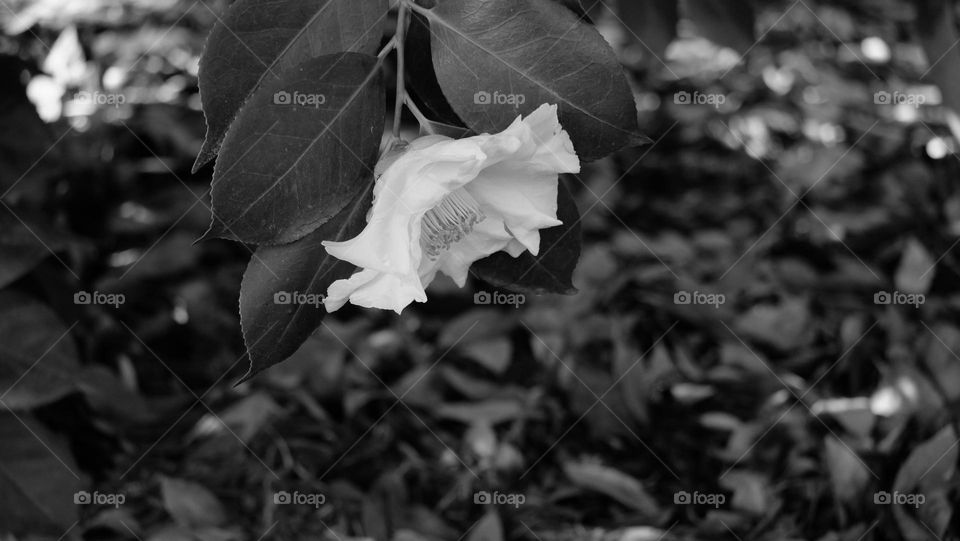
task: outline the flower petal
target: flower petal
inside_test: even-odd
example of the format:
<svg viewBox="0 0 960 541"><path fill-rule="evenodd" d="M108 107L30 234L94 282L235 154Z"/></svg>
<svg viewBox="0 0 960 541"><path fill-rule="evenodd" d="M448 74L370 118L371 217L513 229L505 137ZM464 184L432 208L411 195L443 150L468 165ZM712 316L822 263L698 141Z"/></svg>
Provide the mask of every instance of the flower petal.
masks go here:
<svg viewBox="0 0 960 541"><path fill-rule="evenodd" d="M546 172L530 163L505 161L492 167L484 169L478 177L465 188L480 204L485 214L501 218L513 236L533 254L538 255L540 240L539 230L563 224L557 217L558 178L556 173Z"/></svg>
<svg viewBox="0 0 960 541"><path fill-rule="evenodd" d="M396 160L383 174L374 188L374 200L368 224L358 236L346 242L323 242L329 254L365 269L373 269L387 273L413 274L419 264L420 255L418 218L442 200L447 194L474 179L482 169L486 157L477 144L467 140L446 140L424 149L411 150Z"/></svg>
<svg viewBox="0 0 960 541"><path fill-rule="evenodd" d="M531 130L538 147L533 159L539 162L546 168L562 173L576 173L580 171L580 163L568 133L562 129L557 116L557 106L544 104L525 118L524 122Z"/></svg>
<svg viewBox="0 0 960 541"><path fill-rule="evenodd" d="M328 312L336 311L348 301L356 305L371 308L389 309L399 313L412 302L426 302L426 294L418 278L411 282L398 275L383 273L373 270L367 269L356 273L348 279L337 280L328 288L328 292L324 302Z"/></svg>
<svg viewBox="0 0 960 541"><path fill-rule="evenodd" d="M379 273L372 270L355 272L350 278L337 280L329 286L324 300L324 304L328 313L331 313L338 310L346 304L350 299L350 295L357 289L364 286L376 278Z"/></svg>
<svg viewBox="0 0 960 541"><path fill-rule="evenodd" d="M452 245L448 251L441 255L439 262L439 268L445 274L451 277L459 287L464 287L470 266L476 261L505 248L513 239L512 235L507 231L502 221L492 217L488 217L475 226L472 232L459 242Z"/></svg>
<svg viewBox="0 0 960 541"><path fill-rule="evenodd" d="M544 104L524 119L519 119L501 133L493 136L483 143L484 152L488 155L487 166L466 188L482 206L485 212L501 217L510 231L523 246L536 256L539 252L540 230L562 224L557 218L558 173L579 172L580 164L568 135L562 128L557 118L557 106ZM502 157L508 153L513 138L519 139L520 145L513 144L514 156Z"/></svg>
<svg viewBox="0 0 960 541"><path fill-rule="evenodd" d="M516 258L520 256L523 252L527 251L526 247L521 243L514 238L509 243L504 249L511 257Z"/></svg>

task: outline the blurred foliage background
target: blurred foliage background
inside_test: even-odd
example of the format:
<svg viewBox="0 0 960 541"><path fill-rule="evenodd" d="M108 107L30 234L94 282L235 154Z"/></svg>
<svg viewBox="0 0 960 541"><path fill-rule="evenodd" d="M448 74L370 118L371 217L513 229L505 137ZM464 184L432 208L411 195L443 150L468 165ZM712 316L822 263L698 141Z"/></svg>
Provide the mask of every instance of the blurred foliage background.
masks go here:
<svg viewBox="0 0 960 541"><path fill-rule="evenodd" d="M960 397L960 345L957 243L960 239L957 123L948 109L957 72L952 3L856 0L747 3L691 1L677 14L664 2L563 2L590 18L619 54L635 86L641 124L654 143L591 164L563 180L577 194L586 244L571 297L528 297L522 306L476 306L473 296L490 286L435 283L429 303L394 314L345 308L329 318L293 359L236 386L246 369L235 298L251 250L222 240L193 244L208 226L210 167L189 174L205 130L195 77L205 35L229 2L209 0L0 0L0 60L0 391L0 533L4 539L145 539L150 541L293 539L495 540L820 539L956 539L957 402ZM74 304L78 290L125 296L117 307ZM285 504L281 494L323 494L322 506ZM521 505L483 505L481 493L524 496ZM922 505L888 505L883 498L923 495ZM683 292L724 301L683 304Z"/></svg>

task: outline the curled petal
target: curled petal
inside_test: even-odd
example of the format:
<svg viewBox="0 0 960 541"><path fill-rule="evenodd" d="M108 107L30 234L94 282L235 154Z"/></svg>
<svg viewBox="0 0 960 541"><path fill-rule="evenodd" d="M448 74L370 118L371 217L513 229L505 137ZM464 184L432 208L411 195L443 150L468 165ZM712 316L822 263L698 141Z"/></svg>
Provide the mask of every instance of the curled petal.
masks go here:
<svg viewBox="0 0 960 541"><path fill-rule="evenodd" d="M481 169L485 156L477 145L450 140L441 142L428 149L411 151L397 159L381 176L374 189L374 201L368 224L358 236L346 242L323 242L329 254L363 268L392 273L409 274L415 272L420 260L419 229L411 227L413 220L440 202L447 194L472 180Z"/></svg>
<svg viewBox="0 0 960 541"><path fill-rule="evenodd" d="M538 230L563 224L557 217L558 180L557 174L542 171L528 163L507 161L486 169L465 189L480 203L485 213L493 214L502 220L516 239L534 255L539 253L540 236Z"/></svg>
<svg viewBox="0 0 960 541"><path fill-rule="evenodd" d="M514 154L511 159L505 158L494 164L488 159L487 166L466 188L485 210L500 217L517 240L534 255L539 254L540 230L562 224L557 218L558 173L580 172L580 165L568 134L563 131L557 118L557 106L544 104L524 119L519 118L504 131L483 143L484 152L490 156L502 156L512 146ZM515 246L511 255L517 256Z"/></svg>
<svg viewBox="0 0 960 541"><path fill-rule="evenodd" d="M412 302L426 302L426 295L418 277L414 281L406 280L399 276L367 269L356 273L348 279L337 280L329 287L324 303L328 312L336 311L349 301L353 304L365 307L387 309L393 310L399 314L403 309Z"/></svg>
<svg viewBox="0 0 960 541"><path fill-rule="evenodd" d="M524 119L524 123L529 127L537 143L537 149L532 160L539 163L547 169L559 173L578 173L580 169L580 163L573 146L569 134L562 129L557 116L557 106L544 104Z"/></svg>

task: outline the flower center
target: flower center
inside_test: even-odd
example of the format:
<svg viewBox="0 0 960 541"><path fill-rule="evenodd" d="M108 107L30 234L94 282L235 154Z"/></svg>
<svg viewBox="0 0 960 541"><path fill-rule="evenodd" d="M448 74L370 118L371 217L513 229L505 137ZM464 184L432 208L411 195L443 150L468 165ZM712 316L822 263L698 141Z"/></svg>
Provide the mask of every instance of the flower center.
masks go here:
<svg viewBox="0 0 960 541"><path fill-rule="evenodd" d="M449 249L451 245L460 241L472 231L475 225L483 221L486 217L480 209L478 203L462 188L456 190L445 196L439 204L425 213L421 223L420 244L424 254L431 260L436 260L441 253Z"/></svg>

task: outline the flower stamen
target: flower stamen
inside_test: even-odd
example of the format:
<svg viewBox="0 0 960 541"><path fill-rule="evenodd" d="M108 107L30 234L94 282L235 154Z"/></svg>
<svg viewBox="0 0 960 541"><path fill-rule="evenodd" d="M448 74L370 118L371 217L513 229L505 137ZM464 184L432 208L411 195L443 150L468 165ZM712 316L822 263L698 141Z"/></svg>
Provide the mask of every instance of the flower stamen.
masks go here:
<svg viewBox="0 0 960 541"><path fill-rule="evenodd" d="M478 204L463 188L454 191L445 196L439 204L425 213L421 223L420 245L427 258L435 261L441 253L449 249L451 245L460 241L473 231L474 227L486 218Z"/></svg>

